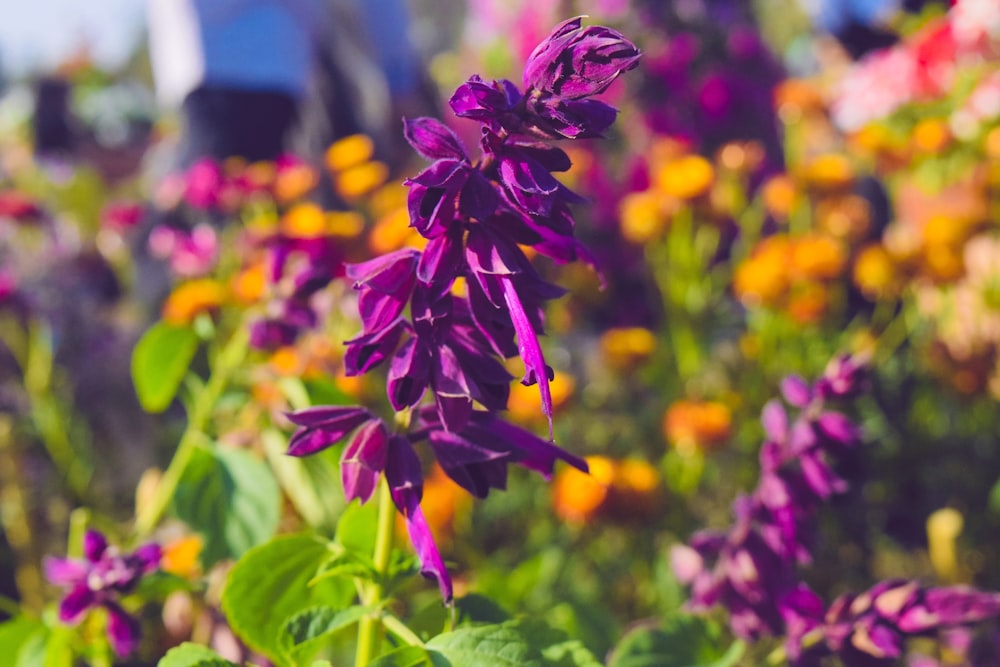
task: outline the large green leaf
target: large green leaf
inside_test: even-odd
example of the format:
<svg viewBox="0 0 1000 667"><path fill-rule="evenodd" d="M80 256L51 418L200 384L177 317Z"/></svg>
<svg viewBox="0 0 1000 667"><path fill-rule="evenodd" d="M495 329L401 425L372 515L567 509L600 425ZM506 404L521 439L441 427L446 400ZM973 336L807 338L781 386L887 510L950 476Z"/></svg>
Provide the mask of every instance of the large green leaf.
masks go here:
<svg viewBox="0 0 1000 667"><path fill-rule="evenodd" d="M309 525L325 532L332 531L346 504L341 488L336 448L329 448L308 457L294 457L286 455L288 443L287 436L274 429L267 429L261 436L267 458L283 490L297 511Z"/></svg>
<svg viewBox="0 0 1000 667"><path fill-rule="evenodd" d="M290 654L301 646L324 639L336 632L356 623L368 613L377 608L372 606L367 607L355 605L346 609L339 610L326 606L313 607L294 614L286 620L280 639L283 648L286 654Z"/></svg>
<svg viewBox="0 0 1000 667"><path fill-rule="evenodd" d="M348 607L356 594L350 581L328 579L310 587L308 583L330 553L327 544L311 535L298 534L278 537L247 552L232 569L222 597L223 608L234 631L252 648L265 655L280 666L292 664L281 638L287 619L307 609L322 605L338 608Z"/></svg>
<svg viewBox="0 0 1000 667"><path fill-rule="evenodd" d="M173 510L177 516L202 535L204 542L202 561L206 568L224 558L238 558L249 549L268 540L275 533L280 516L280 491L268 466L248 452L233 449L200 447L194 453L179 483L174 499Z"/></svg>
<svg viewBox="0 0 1000 667"><path fill-rule="evenodd" d="M149 412L160 412L166 409L172 402L198 348L199 339L194 330L188 327L179 327L160 322L149 329L138 342L133 352L131 366L133 382L142 407Z"/></svg>
<svg viewBox="0 0 1000 667"><path fill-rule="evenodd" d="M639 625L624 636L614 650L609 661L609 667L731 667L737 663L745 651L743 642L726 643L718 627L695 617L678 615L666 626L656 623Z"/></svg>
<svg viewBox="0 0 1000 667"><path fill-rule="evenodd" d="M34 664L43 664L44 651L37 660L32 658L32 654L37 652L37 648L44 645L44 637L49 633L41 621L25 616L20 616L13 619L0 623L0 655L11 657L16 665L20 667L27 667Z"/></svg>
<svg viewBox="0 0 1000 667"><path fill-rule="evenodd" d="M510 621L502 624L465 628L433 637L426 645L428 650L441 655L454 667L543 667L545 662L541 652L530 644L519 621Z"/></svg>
<svg viewBox="0 0 1000 667"><path fill-rule="evenodd" d="M369 664L369 667L453 667L451 663L440 654L415 646L405 646L392 651L382 656Z"/></svg>
<svg viewBox="0 0 1000 667"><path fill-rule="evenodd" d="M184 643L179 646L173 648L157 663L157 667L238 667L233 663L222 658L205 646L191 643Z"/></svg>

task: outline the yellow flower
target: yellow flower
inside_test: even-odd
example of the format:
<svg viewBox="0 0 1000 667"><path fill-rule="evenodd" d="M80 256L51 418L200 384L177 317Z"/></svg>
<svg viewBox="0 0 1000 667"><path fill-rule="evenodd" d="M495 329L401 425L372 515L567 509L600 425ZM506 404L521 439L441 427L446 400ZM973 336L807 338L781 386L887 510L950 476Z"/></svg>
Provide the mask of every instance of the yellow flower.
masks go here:
<svg viewBox="0 0 1000 667"><path fill-rule="evenodd" d="M565 467L557 474L552 484L553 508L558 517L566 521L574 523L582 523L595 516L607 499L615 476L615 464L611 459L601 456L590 456L585 458L590 470L588 474L571 467Z"/></svg>
<svg viewBox="0 0 1000 667"><path fill-rule="evenodd" d="M794 182L787 174L780 174L769 179L762 187L761 196L765 208L771 215L780 220L786 220L794 208L798 196L798 192Z"/></svg>
<svg viewBox="0 0 1000 667"><path fill-rule="evenodd" d="M791 242L786 235L774 235L758 243L751 256L737 267L734 273L733 285L734 293L746 306L774 305L784 296L788 289L790 280L789 270L791 247Z"/></svg>
<svg viewBox="0 0 1000 667"><path fill-rule="evenodd" d="M287 211L281 219L281 232L287 236L294 238L316 238L326 235L327 221L323 209L315 203L305 202L297 204Z"/></svg>
<svg viewBox="0 0 1000 667"><path fill-rule="evenodd" d="M725 442L730 436L732 419L730 410L725 404L714 401L679 400L670 405L664 415L663 422L663 429L666 439L681 453L690 454L696 451L714 448Z"/></svg>
<svg viewBox="0 0 1000 667"><path fill-rule="evenodd" d="M333 236L348 238L353 238L358 236L363 232L365 224L364 217L356 211L331 211L326 214L326 221L327 233Z"/></svg>
<svg viewBox="0 0 1000 667"><path fill-rule="evenodd" d="M203 548L203 539L197 535L190 535L172 541L164 545L160 563L161 569L169 573L185 579L192 579L200 573L199 557Z"/></svg>
<svg viewBox="0 0 1000 667"><path fill-rule="evenodd" d="M867 238L871 222L871 209L867 200L860 196L851 194L842 196L828 197L824 198L816 204L816 219L818 228L836 238L855 243Z"/></svg>
<svg viewBox="0 0 1000 667"><path fill-rule="evenodd" d="M259 301L264 295L268 281L266 264L262 262L255 262L241 271L232 279L231 290L235 300L242 305L250 305Z"/></svg>
<svg viewBox="0 0 1000 667"><path fill-rule="evenodd" d="M845 252L841 243L827 235L812 233L793 239L791 251L791 269L794 275L808 279L822 280L835 278L840 275L846 262Z"/></svg>
<svg viewBox="0 0 1000 667"><path fill-rule="evenodd" d="M917 150L924 153L935 154L942 152L948 145L951 139L951 134L945 121L937 118L928 118L920 121L915 125L912 135L912 141Z"/></svg>
<svg viewBox="0 0 1000 667"><path fill-rule="evenodd" d="M418 232L409 226L409 216L406 208L397 208L380 217L371 230L368 240L368 246L374 255L385 254L402 248L412 244L413 236L419 236Z"/></svg>
<svg viewBox="0 0 1000 667"><path fill-rule="evenodd" d="M787 308L788 313L794 321L800 324L811 324L819 321L826 312L829 305L829 290L824 284L807 281L796 284L789 297Z"/></svg>
<svg viewBox="0 0 1000 667"><path fill-rule="evenodd" d="M932 513L928 518L926 524L926 530L928 541L929 555L931 563L939 577L946 581L953 582L959 579L959 569L956 542L963 529L964 521L962 514L957 510L950 508L943 508Z"/></svg>
<svg viewBox="0 0 1000 667"><path fill-rule="evenodd" d="M333 143L327 150L325 154L325 164L332 172L339 172L366 162L370 160L374 153L374 145L370 137L360 134L355 134L343 138Z"/></svg>
<svg viewBox="0 0 1000 667"><path fill-rule="evenodd" d="M601 336L600 345L604 360L609 366L621 370L629 370L634 368L650 357L656 346L656 339L653 333L647 329L640 327L631 327L627 328L614 328L607 331Z"/></svg>
<svg viewBox="0 0 1000 667"><path fill-rule="evenodd" d="M706 194L714 181L714 168L708 160L698 155L685 155L685 156L666 162L656 171L654 179L655 185L662 193L681 200L690 200Z"/></svg>
<svg viewBox="0 0 1000 667"><path fill-rule="evenodd" d="M274 185L275 198L281 203L288 203L303 197L315 188L319 180L319 175L313 167L304 163L300 163L282 169L276 173Z"/></svg>
<svg viewBox="0 0 1000 667"><path fill-rule="evenodd" d="M300 376L304 365L301 357L295 347L290 345L281 347L274 351L269 358L268 364L272 371L280 376L287 377L295 377Z"/></svg>
<svg viewBox="0 0 1000 667"><path fill-rule="evenodd" d="M198 314L215 310L225 301L227 295L225 289L218 281L208 278L192 280L184 283L175 288L168 297L162 309L162 317L165 322L177 326L185 326L191 324Z"/></svg>
<svg viewBox="0 0 1000 667"><path fill-rule="evenodd" d="M854 282L866 297L873 299L883 298L895 293L896 272L894 262L889 254L881 244L872 244L862 249L855 259L852 276Z"/></svg>
<svg viewBox="0 0 1000 667"><path fill-rule="evenodd" d="M373 161L350 167L338 173L336 179L336 191L347 200L352 200L362 197L382 185L388 177L388 168L383 162Z"/></svg>
<svg viewBox="0 0 1000 667"><path fill-rule="evenodd" d="M523 422L531 422L543 419L541 396L537 385L525 386L516 381L511 387L507 409L513 420ZM558 373L553 381L549 383L553 409L555 411L566 405L572 396L575 389L575 383L573 378L563 373Z"/></svg>
<svg viewBox="0 0 1000 667"><path fill-rule="evenodd" d="M645 191L631 193L622 198L619 207L620 223L622 235L627 241L638 244L643 244L655 238L661 234L667 225L669 216L661 196L652 191Z"/></svg>
<svg viewBox="0 0 1000 667"><path fill-rule="evenodd" d="M828 191L842 190L847 188L853 183L855 176L854 170L848 158L841 154L828 153L814 159L806 165L801 174L803 182L817 190Z"/></svg>

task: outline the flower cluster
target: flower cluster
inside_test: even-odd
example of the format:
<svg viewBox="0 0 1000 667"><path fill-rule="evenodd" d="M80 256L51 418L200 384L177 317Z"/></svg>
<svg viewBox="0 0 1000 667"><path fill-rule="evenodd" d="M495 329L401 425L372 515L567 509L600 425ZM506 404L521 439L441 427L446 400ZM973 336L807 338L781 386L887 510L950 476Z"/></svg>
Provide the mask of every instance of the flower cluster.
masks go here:
<svg viewBox="0 0 1000 667"><path fill-rule="evenodd" d="M574 221L568 205L581 199L551 175L571 167L568 155L544 139L597 137L611 126L617 110L595 98L623 72L637 66L639 50L619 33L601 26L582 27L578 17L558 25L530 56L525 67L523 91L509 80L487 82L475 75L459 88L449 102L456 115L480 122L482 158L474 162L453 130L431 117L404 120L404 135L411 145L433 164L407 182L410 225L428 241L423 252L407 247L346 269L357 291L363 331L347 344L344 362L347 375L364 374L388 360L387 394L396 412L413 411L409 435L391 435L383 422L361 408L314 408L290 416L301 427L291 440L290 454L309 454L358 429L343 455L342 472L346 496L367 501L383 471L423 564L424 573L437 577L445 599L451 598L451 585L419 507L422 485L421 465L411 445L426 440L446 474L478 498L505 485L507 463L516 462L550 476L557 458L585 471L586 463L552 445L550 371L537 338L543 331L543 304L564 291L540 277L520 246L526 246L561 263L590 256L573 235ZM500 360L519 355L525 364L524 385L539 384L544 414L549 418L549 443L499 419L493 414L506 408L512 378ZM433 406L419 407L428 392L433 396Z"/></svg>
<svg viewBox="0 0 1000 667"><path fill-rule="evenodd" d="M104 535L95 531L87 531L83 544L83 559L48 557L44 563L46 577L52 584L69 589L59 606L59 617L62 622L73 624L80 622L88 610L99 607L104 608L108 615L108 637L115 652L123 657L129 654L137 647L140 636L140 624L119 605L119 597L132 591L141 579L159 568L161 556L160 545L153 543L142 546L130 554L124 554L108 543Z"/></svg>
<svg viewBox="0 0 1000 667"><path fill-rule="evenodd" d="M760 451L761 477L753 494L736 499L733 508L736 523L727 531L702 531L693 535L690 546L674 546L672 557L675 573L681 581L692 585L691 609L704 612L718 603L729 609L732 629L740 638L755 639L761 636L789 634L797 623L806 623L819 599L799 582L794 570L795 563L806 563L811 559L808 536L810 520L818 506L836 493L846 491L846 483L832 469L829 457L841 449L858 445L861 432L844 414L827 409L825 402L857 393L863 380L863 368L856 359L847 357L834 360L820 379L811 386L798 376L789 376L781 385L785 400L800 411L791 423L785 409L777 399L764 406L762 421L767 437Z"/></svg>

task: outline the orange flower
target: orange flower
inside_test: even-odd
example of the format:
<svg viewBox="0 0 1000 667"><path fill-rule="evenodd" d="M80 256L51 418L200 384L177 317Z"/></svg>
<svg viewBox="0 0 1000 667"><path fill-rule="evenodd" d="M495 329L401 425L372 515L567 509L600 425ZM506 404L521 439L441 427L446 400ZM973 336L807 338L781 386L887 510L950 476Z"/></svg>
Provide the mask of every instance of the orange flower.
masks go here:
<svg viewBox="0 0 1000 667"><path fill-rule="evenodd" d="M165 322L177 326L183 326L190 325L198 314L215 310L224 303L227 295L225 289L218 281L206 278L188 281L175 288L168 297L163 307L162 317Z"/></svg>
<svg viewBox="0 0 1000 667"><path fill-rule="evenodd" d="M664 163L656 172L654 176L654 182L659 191L669 196L683 200L690 200L706 194L714 181L715 175L714 168L708 160L698 155L687 155Z"/></svg>
<svg viewBox="0 0 1000 667"><path fill-rule="evenodd" d="M813 83L803 79L786 79L775 88L774 95L775 107L784 122L793 122L799 119L806 112L823 110L825 106L821 92Z"/></svg>
<svg viewBox="0 0 1000 667"><path fill-rule="evenodd" d="M388 167L382 162L373 161L350 167L338 173L336 179L336 191L347 200L357 199L369 193L383 184L388 177Z"/></svg>
<svg viewBox="0 0 1000 667"><path fill-rule="evenodd" d="M532 422L543 418L541 398L538 386L525 386L516 381L511 387L510 395L508 401L508 411L513 420L521 422ZM575 383L573 378L560 372L549 385L552 401L553 411L558 410L567 404L575 389Z"/></svg>
<svg viewBox="0 0 1000 667"><path fill-rule="evenodd" d="M780 174L769 179L763 186L761 191L762 201L768 213L781 220L787 219L794 208L798 196L798 192L794 182L787 174Z"/></svg>
<svg viewBox="0 0 1000 667"><path fill-rule="evenodd" d="M325 154L325 161L327 168L334 172L339 172L364 163L370 160L374 153L374 144L370 138L361 134L355 134L343 138L333 143L327 150Z"/></svg>
<svg viewBox="0 0 1000 667"><path fill-rule="evenodd" d="M160 563L161 569L182 578L193 579L200 573L199 557L203 548L203 539L197 535L190 535L172 541L164 545Z"/></svg>
<svg viewBox="0 0 1000 667"><path fill-rule="evenodd" d="M655 467L645 461L638 459L625 459L616 464L611 487L610 514L622 520L641 518L654 514L659 510L662 489L659 474Z"/></svg>
<svg viewBox="0 0 1000 667"><path fill-rule="evenodd" d="M323 209L315 203L305 202L294 205L281 219L281 227L282 233L289 237L306 239L320 237L326 234L327 222Z"/></svg>
<svg viewBox="0 0 1000 667"><path fill-rule="evenodd" d="M848 158L840 154L828 153L814 159L806 165L801 174L802 180L808 185L818 190L825 191L834 191L847 189L854 181L855 172Z"/></svg>
<svg viewBox="0 0 1000 667"><path fill-rule="evenodd" d="M363 232L365 224L364 217L356 211L331 211L326 214L326 221L327 233L332 236L347 238L353 238L358 236Z"/></svg>
<svg viewBox="0 0 1000 667"><path fill-rule="evenodd" d="M652 191L630 193L622 198L619 207L620 224L622 235L627 241L638 244L643 244L659 236L667 226L669 219L669 214L662 196Z"/></svg>
<svg viewBox="0 0 1000 667"><path fill-rule="evenodd" d="M409 216L406 208L397 208L384 215L377 221L372 229L368 239L369 249L376 255L385 254L410 245L414 236L419 236L418 232L409 226Z"/></svg>
<svg viewBox="0 0 1000 667"><path fill-rule="evenodd" d="M436 462L424 482L423 494L421 502L421 508L435 538L445 543L454 536L456 518L467 512L471 504L471 496L450 478Z"/></svg>
<svg viewBox="0 0 1000 667"><path fill-rule="evenodd" d="M849 195L823 198L816 206L816 216L818 228L836 238L845 240L849 242L858 242L866 238L871 224L871 209L867 200L859 195Z"/></svg>
<svg viewBox="0 0 1000 667"><path fill-rule="evenodd" d="M828 289L823 284L812 282L801 282L796 285L789 298L787 309L788 313L794 321L800 324L809 324L818 322L827 311L829 304L829 296Z"/></svg>
<svg viewBox="0 0 1000 667"><path fill-rule="evenodd" d="M754 250L750 258L738 265L734 273L733 289L737 297L747 306L774 305L782 298L788 289L790 279L789 268L792 243L786 235L775 235L762 240Z"/></svg>
<svg viewBox="0 0 1000 667"><path fill-rule="evenodd" d="M565 467L557 474L552 484L553 504L554 510L561 519L574 523L582 523L594 517L607 500L615 475L615 464L611 459L601 456L590 456L585 458L590 470L590 475L571 467Z"/></svg>
<svg viewBox="0 0 1000 667"><path fill-rule="evenodd" d="M236 301L242 305L250 305L259 301L264 295L268 282L266 266L264 262L255 262L241 271L232 279L231 290Z"/></svg>
<svg viewBox="0 0 1000 667"><path fill-rule="evenodd" d="M947 125L942 119L934 118L927 118L918 122L913 129L912 140L918 151L930 154L939 154L947 147L951 140L951 134Z"/></svg>
<svg viewBox="0 0 1000 667"><path fill-rule="evenodd" d="M647 329L638 327L616 328L608 330L601 336L600 345L604 360L609 366L621 370L629 370L634 368L650 357L656 346L656 339L653 333Z"/></svg>
<svg viewBox="0 0 1000 667"><path fill-rule="evenodd" d="M731 412L725 404L713 401L679 400L670 405L664 415L663 426L665 438L680 452L688 454L698 450L710 449L719 446L729 438L731 431Z"/></svg>
<svg viewBox="0 0 1000 667"><path fill-rule="evenodd" d="M792 244L791 261L791 269L794 275L808 279L822 280L835 278L840 275L846 262L845 252L840 242L827 235L812 233L794 239Z"/></svg>
<svg viewBox="0 0 1000 667"><path fill-rule="evenodd" d="M274 187L275 198L281 203L288 203L303 197L315 188L319 180L319 174L312 166L304 163L298 163L279 170L275 178Z"/></svg>
<svg viewBox="0 0 1000 667"><path fill-rule="evenodd" d="M895 293L896 271L891 257L881 244L872 244L862 249L856 257L852 274L854 282L866 297L870 299L879 299Z"/></svg>

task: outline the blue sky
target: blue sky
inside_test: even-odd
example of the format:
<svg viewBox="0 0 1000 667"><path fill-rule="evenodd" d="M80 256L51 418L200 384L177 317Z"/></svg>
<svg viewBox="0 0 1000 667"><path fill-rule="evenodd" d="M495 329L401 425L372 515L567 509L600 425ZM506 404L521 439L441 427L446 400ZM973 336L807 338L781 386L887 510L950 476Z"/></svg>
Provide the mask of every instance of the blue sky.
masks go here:
<svg viewBox="0 0 1000 667"><path fill-rule="evenodd" d="M5 0L0 23L0 65L6 73L18 76L29 73L49 70L72 53L84 42L89 43L95 60L102 66L112 67L122 62L131 52L142 29L145 12L145 0Z"/></svg>

